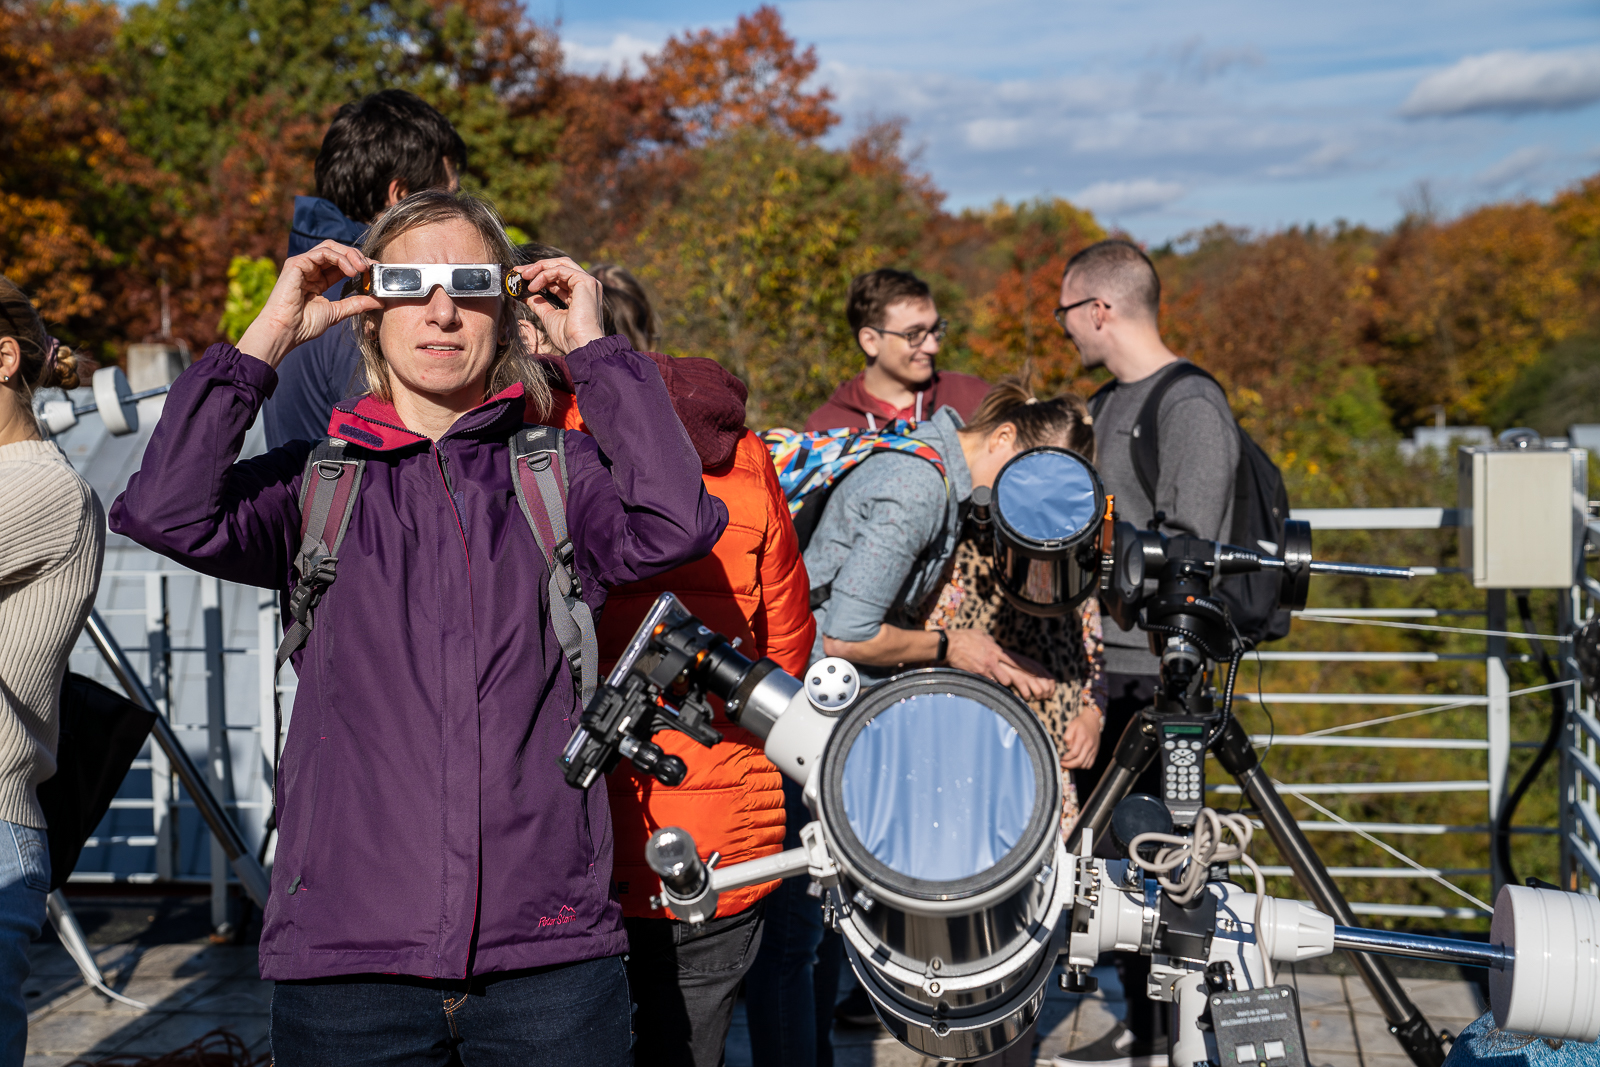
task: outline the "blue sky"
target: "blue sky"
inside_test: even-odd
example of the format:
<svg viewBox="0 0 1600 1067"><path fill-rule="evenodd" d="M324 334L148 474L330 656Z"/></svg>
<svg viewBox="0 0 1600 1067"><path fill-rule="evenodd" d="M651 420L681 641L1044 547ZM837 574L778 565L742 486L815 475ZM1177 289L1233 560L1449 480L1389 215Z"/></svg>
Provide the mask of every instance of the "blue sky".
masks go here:
<svg viewBox="0 0 1600 1067"><path fill-rule="evenodd" d="M1096 4L1034 0L999 5L945 0L796 0L778 3L790 33L819 52L818 79L837 93L841 141L874 117L906 118L909 144L955 208L1044 195L1063 195L1146 241L1158 243L1217 221L1258 229L1341 219L1386 227L1417 199L1424 182L1436 208L1449 215L1490 200L1542 196L1600 169L1600 3L1539 0L1351 0L1313 5L1239 1L1113 0ZM696 0L670 5L632 0L528 0L529 11L544 22L559 18L570 65L582 69L617 68L686 28L725 27L755 2Z"/></svg>

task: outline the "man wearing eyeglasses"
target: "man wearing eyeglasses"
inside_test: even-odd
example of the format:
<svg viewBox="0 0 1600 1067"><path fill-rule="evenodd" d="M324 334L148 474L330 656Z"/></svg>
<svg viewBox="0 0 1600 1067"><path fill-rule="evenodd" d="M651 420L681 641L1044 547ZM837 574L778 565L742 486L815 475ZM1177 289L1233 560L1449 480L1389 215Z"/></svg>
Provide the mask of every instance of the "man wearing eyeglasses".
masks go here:
<svg viewBox="0 0 1600 1067"><path fill-rule="evenodd" d="M1173 374L1186 362L1166 347L1159 333L1160 280L1154 265L1139 248L1123 240L1106 240L1082 249L1067 262L1055 319L1080 353L1085 370L1104 366L1114 379L1090 400L1096 443L1096 465L1107 493L1114 494L1118 517L1144 529L1154 524L1169 534L1185 534L1209 540L1228 540L1232 522L1235 477L1240 455L1238 431L1223 390L1207 376ZM1108 694L1102 744L1093 767L1073 772L1078 795L1087 799L1110 764L1116 743L1133 716L1154 700L1160 660L1150 652L1147 634L1106 624L1104 636ZM1087 1067L1158 1067L1167 1063L1164 1006L1145 997L1149 958L1119 953L1117 962L1128 1004L1128 1017L1103 1038L1056 1060L1057 1064ZM1159 462L1152 497L1141 482L1134 461L1134 446L1144 406L1154 397ZM1161 795L1155 763L1135 784L1133 791Z"/></svg>
<svg viewBox="0 0 1600 1067"><path fill-rule="evenodd" d="M898 419L922 422L943 406L951 406L964 418L969 418L988 391L988 384L974 376L937 370L936 358L949 323L940 317L928 285L909 272L884 268L857 276L850 284L846 313L852 331L868 362L864 371L839 387L828 401L813 413L804 426L807 432L844 428L860 431L879 429Z"/></svg>

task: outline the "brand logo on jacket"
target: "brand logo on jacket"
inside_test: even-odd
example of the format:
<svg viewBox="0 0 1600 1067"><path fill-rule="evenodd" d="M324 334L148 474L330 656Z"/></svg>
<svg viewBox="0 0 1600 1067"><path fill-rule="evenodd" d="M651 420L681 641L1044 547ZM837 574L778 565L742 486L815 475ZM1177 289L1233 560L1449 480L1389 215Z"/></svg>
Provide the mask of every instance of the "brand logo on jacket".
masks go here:
<svg viewBox="0 0 1600 1067"><path fill-rule="evenodd" d="M564 924L576 920L576 910L569 905L562 905L555 916L541 916L538 924L539 928Z"/></svg>

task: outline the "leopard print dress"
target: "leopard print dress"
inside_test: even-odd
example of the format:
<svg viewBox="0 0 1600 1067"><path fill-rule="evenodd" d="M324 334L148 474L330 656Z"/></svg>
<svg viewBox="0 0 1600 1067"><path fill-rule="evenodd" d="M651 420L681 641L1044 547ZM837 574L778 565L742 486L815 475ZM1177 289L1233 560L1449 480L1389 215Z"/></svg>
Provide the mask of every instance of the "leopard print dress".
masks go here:
<svg viewBox="0 0 1600 1067"><path fill-rule="evenodd" d="M1102 629L1097 600L1091 597L1068 615L1046 618L1022 613L1005 601L993 576L990 557L970 533L959 542L946 585L939 592L925 626L930 629L978 629L988 632L1002 648L1032 658L1045 667L1058 684L1051 698L1028 702L1052 736L1059 752L1064 752L1066 728L1084 708L1097 707L1103 724L1107 697ZM1065 831L1077 817L1079 803L1071 775L1063 766L1063 799L1062 826Z"/></svg>

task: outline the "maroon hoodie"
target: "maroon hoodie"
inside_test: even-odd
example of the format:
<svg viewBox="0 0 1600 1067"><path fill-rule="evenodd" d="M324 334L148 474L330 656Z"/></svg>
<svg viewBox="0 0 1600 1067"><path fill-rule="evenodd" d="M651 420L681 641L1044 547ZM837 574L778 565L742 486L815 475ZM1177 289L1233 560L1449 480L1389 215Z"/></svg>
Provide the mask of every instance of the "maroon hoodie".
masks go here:
<svg viewBox="0 0 1600 1067"><path fill-rule="evenodd" d="M937 372L908 408L900 409L870 394L865 388L863 372L841 385L824 405L819 407L805 423L804 431L813 432L842 428L860 431L880 428L897 418L923 422L942 406L952 406L964 420L969 420L989 390L990 385L976 376L946 371Z"/></svg>
<svg viewBox="0 0 1600 1067"><path fill-rule="evenodd" d="M714 470L730 462L745 431L747 386L714 360L704 357L672 357L655 353L641 353L656 364L665 383L672 404L706 470ZM550 424L573 429L586 429L575 407L571 378L560 356L538 356L553 390L554 409L547 417Z"/></svg>

